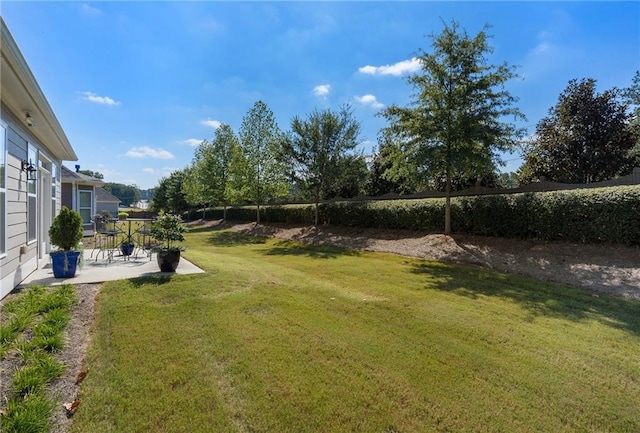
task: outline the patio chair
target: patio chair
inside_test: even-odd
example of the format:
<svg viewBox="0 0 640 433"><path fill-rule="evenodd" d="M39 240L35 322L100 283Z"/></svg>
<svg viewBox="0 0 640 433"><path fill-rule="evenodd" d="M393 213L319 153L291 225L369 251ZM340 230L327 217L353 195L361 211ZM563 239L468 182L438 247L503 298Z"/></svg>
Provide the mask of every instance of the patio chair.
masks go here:
<svg viewBox="0 0 640 433"><path fill-rule="evenodd" d="M100 215L96 215L93 222L95 227L94 232L94 246L90 258L93 258L94 252L96 255L95 260L97 261L101 253L103 258L106 258L109 263L113 260L114 253L119 247L117 244L117 231L113 222L113 221Z"/></svg>

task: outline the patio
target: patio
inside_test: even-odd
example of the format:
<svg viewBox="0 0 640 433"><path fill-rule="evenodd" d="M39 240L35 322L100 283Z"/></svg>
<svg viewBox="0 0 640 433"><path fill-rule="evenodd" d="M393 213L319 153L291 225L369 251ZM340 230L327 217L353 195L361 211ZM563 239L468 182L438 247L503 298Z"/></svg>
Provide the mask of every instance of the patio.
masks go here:
<svg viewBox="0 0 640 433"><path fill-rule="evenodd" d="M102 253L96 258L96 252L90 248L86 248L83 255L84 261L82 268L78 268L74 278L54 278L51 263L49 263L43 268L37 270L30 275L18 287L24 287L34 285L52 286L66 284L100 283L107 281L141 277L180 274L204 273L205 272L181 256L180 264L174 273L160 272L154 254L150 258L147 254L131 255L125 261L125 256L115 254L110 262Z"/></svg>

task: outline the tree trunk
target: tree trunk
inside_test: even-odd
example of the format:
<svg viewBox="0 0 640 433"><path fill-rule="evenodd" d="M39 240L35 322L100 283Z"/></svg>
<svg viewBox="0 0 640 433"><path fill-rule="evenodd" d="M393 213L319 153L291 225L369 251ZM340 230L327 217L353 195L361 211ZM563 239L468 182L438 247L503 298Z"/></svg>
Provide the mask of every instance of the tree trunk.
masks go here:
<svg viewBox="0 0 640 433"><path fill-rule="evenodd" d="M227 205L225 202L223 205L223 221L226 221Z"/></svg>
<svg viewBox="0 0 640 433"><path fill-rule="evenodd" d="M450 203L451 199L450 194L451 196L451 183L449 175L447 174L446 184L445 213L445 232L444 230L445 235L451 235L451 205Z"/></svg>
<svg viewBox="0 0 640 433"><path fill-rule="evenodd" d="M315 221L314 225L317 226L318 226L319 216L319 203L316 199L315 206Z"/></svg>
<svg viewBox="0 0 640 433"><path fill-rule="evenodd" d="M258 201L257 206L257 224L260 224L260 204Z"/></svg>

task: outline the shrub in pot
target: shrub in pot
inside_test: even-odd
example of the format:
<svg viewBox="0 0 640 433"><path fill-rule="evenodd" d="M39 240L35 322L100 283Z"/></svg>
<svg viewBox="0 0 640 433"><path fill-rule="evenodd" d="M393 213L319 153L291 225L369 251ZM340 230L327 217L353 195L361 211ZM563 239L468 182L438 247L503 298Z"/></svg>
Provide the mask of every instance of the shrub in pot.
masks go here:
<svg viewBox="0 0 640 433"><path fill-rule="evenodd" d="M162 244L154 249L157 253L157 262L159 267L162 272L175 272L180 260L180 255L183 247L175 245L178 242L184 241L184 237L183 233L187 231L187 227L183 224L181 219L178 215L174 215L161 212L157 218L153 222L150 232L151 236Z"/></svg>
<svg viewBox="0 0 640 433"><path fill-rule="evenodd" d="M56 246L58 250L52 251L50 255L52 259L53 270L55 278L69 278L75 276L77 266L81 253L80 246L80 242L83 237L82 218L79 213L64 206L63 206L60 212L54 219L48 233L52 244Z"/></svg>

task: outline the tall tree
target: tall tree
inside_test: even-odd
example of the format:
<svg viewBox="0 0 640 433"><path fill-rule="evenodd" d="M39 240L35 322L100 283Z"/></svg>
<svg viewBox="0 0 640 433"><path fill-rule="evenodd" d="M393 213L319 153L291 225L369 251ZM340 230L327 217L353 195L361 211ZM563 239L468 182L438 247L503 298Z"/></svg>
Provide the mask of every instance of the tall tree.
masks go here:
<svg viewBox="0 0 640 433"><path fill-rule="evenodd" d="M202 207L202 219L204 219L206 215L206 210L207 206L210 202L206 194L207 185L202 183L200 178L199 167L196 161L196 156L193 157L192 164L184 169L184 177L182 185L182 189L186 202L192 207Z"/></svg>
<svg viewBox="0 0 640 433"><path fill-rule="evenodd" d="M284 165L279 161L280 147L283 139L283 135L278 127L273 113L264 102L258 100L244 117L239 131L240 145L244 159L242 163L234 164L238 168L242 167L243 173L238 172L236 178L236 185L241 177L245 180L244 196L247 200L256 204L257 208L257 222L260 223L260 208L261 204L273 199L286 196L288 187Z"/></svg>
<svg viewBox="0 0 640 433"><path fill-rule="evenodd" d="M522 131L502 119L511 115L515 119L524 119L524 115L514 106L516 99L505 87L506 81L517 77L514 67L505 63L498 65L489 64L487 57L492 51L485 28L474 37L469 37L466 31L460 29L458 23L454 21L449 25L445 24L442 33L432 36L432 53L419 50L418 57L421 63L421 72L409 77L408 82L417 90L409 107L389 106L381 114L389 120L391 130L402 138L403 151L414 161L416 168L435 177L443 176L445 180L446 201L445 206L445 234L451 233L451 217L450 198L452 178L485 173L500 162L498 151L513 149Z"/></svg>
<svg viewBox="0 0 640 433"><path fill-rule="evenodd" d="M203 204L203 217L204 219L207 205L215 205L222 204L224 208L223 219L226 219L226 208L232 195L230 191L230 184L229 180L231 175L233 156L238 150L239 146L238 140L230 126L223 123L216 131L212 141L203 141L195 151L190 168L186 174L183 188L187 201L193 204Z"/></svg>
<svg viewBox="0 0 640 433"><path fill-rule="evenodd" d="M416 192L418 179L417 172L412 161L406 158L407 155L402 153L401 147L389 129L382 129L378 138L378 150L374 153L367 179L365 188L368 195L373 196L380 196L388 193L409 194Z"/></svg>
<svg viewBox="0 0 640 433"><path fill-rule="evenodd" d="M140 192L139 188L135 185L126 185L118 183L108 182L104 184L103 188L119 199L121 203L127 206L138 201L140 196Z"/></svg>
<svg viewBox="0 0 640 433"><path fill-rule="evenodd" d="M284 143L284 156L291 164L294 177L315 202L315 224L318 224L318 209L323 193L330 189L330 184L340 175L341 162L357 147L360 130L360 124L355 118L351 109L348 105L335 112L329 109L320 111L316 110L309 114L308 118L304 120L296 116L292 119L290 136Z"/></svg>
<svg viewBox="0 0 640 433"><path fill-rule="evenodd" d="M336 159L336 176L332 182L327 183L322 193L323 199L329 199L338 197L343 198L351 198L365 193L365 186L367 177L369 172L365 158L361 153L355 153L342 156Z"/></svg>
<svg viewBox="0 0 640 433"><path fill-rule="evenodd" d="M189 209L189 203L186 201L183 189L183 185L185 177L185 170L176 170L167 177L161 178L158 185L155 189L155 194L151 205L153 210L177 214Z"/></svg>
<svg viewBox="0 0 640 433"><path fill-rule="evenodd" d="M632 112L629 124L630 128L636 133L636 144L631 153L640 154L640 71L637 70L632 80L632 85L623 91L623 95L626 101L630 105Z"/></svg>
<svg viewBox="0 0 640 433"><path fill-rule="evenodd" d="M557 103L549 111L549 115L541 120L536 127L536 135L525 151L525 161L521 173L528 172L534 179L544 176L547 180L571 183L587 183L598 182L629 173L640 161L637 154L632 151L637 142L637 127L632 127L631 115L626 104L620 100L621 92L615 88L600 93L596 93L596 79L583 79L579 81L574 79L561 94Z"/></svg>

